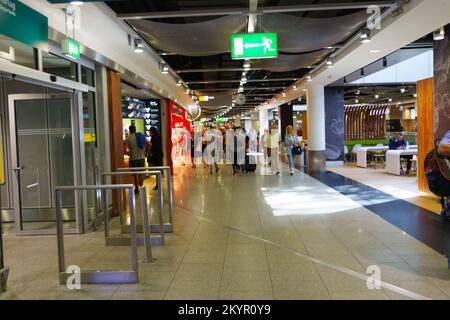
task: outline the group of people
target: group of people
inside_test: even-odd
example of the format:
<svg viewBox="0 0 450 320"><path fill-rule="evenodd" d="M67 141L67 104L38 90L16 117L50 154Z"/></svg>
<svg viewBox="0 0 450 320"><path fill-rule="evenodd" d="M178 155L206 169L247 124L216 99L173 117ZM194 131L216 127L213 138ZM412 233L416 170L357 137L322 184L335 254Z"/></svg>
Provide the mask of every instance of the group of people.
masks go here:
<svg viewBox="0 0 450 320"><path fill-rule="evenodd" d="M145 161L146 159L149 166L163 166L163 157L164 157L161 137L155 127L150 128L151 141L147 141L142 133L138 133L135 126L131 125L129 128L129 134L125 141L125 152L129 157L129 166L132 168L138 168L145 167ZM139 187L143 186L143 176L139 175L134 175L134 180L135 194L139 193ZM145 139L144 143L139 142L141 138ZM157 183L153 190L158 189L158 183Z"/></svg>
<svg viewBox="0 0 450 320"><path fill-rule="evenodd" d="M274 174L278 175L280 174L279 167L279 153L280 139L277 126L276 124L272 124L270 131L266 129L262 138L262 147L263 145L265 163L271 166L272 170ZM290 173L291 177L294 173L295 165L295 159L303 153L304 145L303 141L302 143L294 130L293 126L290 125L286 127L285 137L284 141L286 154L289 163Z"/></svg>

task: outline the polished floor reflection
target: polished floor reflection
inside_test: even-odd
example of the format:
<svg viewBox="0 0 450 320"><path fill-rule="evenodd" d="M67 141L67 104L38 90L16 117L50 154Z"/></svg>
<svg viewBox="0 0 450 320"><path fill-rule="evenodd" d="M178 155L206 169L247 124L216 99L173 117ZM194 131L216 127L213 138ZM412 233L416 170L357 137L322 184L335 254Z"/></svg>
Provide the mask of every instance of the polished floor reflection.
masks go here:
<svg viewBox="0 0 450 320"><path fill-rule="evenodd" d="M445 257L374 213L357 201L305 174L298 172L291 178L284 167L280 177L270 175L262 168L255 174L232 175L231 169L222 165L219 173L210 175L207 168L193 169L186 167L176 170L174 178L174 233L167 235L165 247L152 247L156 263L140 265L140 283L133 285L84 285L81 290L71 291L57 283L56 237L52 236L44 237L18 237L7 231L5 242L6 260L11 269L8 292L0 299L410 299L450 299L450 270ZM103 231L66 237L67 265L75 264L83 268L124 269L129 267L129 250L125 247L104 247ZM379 290L368 290L366 269L371 266L380 267L382 284ZM151 207L156 210L156 191L149 191ZM141 259L145 251L140 247L139 254ZM153 180L147 179L147 184L153 187ZM118 227L117 220L112 225Z"/></svg>

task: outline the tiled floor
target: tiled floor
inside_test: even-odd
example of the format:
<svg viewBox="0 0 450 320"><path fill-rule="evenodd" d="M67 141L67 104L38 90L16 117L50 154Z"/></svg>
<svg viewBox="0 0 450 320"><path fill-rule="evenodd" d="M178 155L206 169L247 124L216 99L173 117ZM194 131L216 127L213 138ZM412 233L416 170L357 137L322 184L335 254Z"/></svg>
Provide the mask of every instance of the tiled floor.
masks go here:
<svg viewBox="0 0 450 320"><path fill-rule="evenodd" d="M450 270L447 266L447 259L341 193L300 172L291 177L284 171L280 177L268 175L262 167L257 174L231 175L231 168L222 167L219 174L209 175L209 171L203 168L191 169L186 167L177 171L174 177L174 234L167 234L166 245L152 248L156 263L139 265L139 283L130 285L83 285L81 290L71 291L57 281L56 240L54 236L38 237L16 237L11 229L5 235L6 262L11 269L8 292L0 296L0 299L408 299L415 298L450 299ZM130 257L127 247L105 247L102 231L75 236L66 236L67 265L76 264L82 268L128 268ZM380 267L383 284L381 290L368 290L366 268L374 265ZM143 248L139 248L139 257L143 258Z"/></svg>
<svg viewBox="0 0 450 320"><path fill-rule="evenodd" d="M376 169L372 167L364 168L359 168L353 163L348 163L344 166L328 167L329 170L337 173L392 195L396 197L412 203L434 212L440 213L441 209L438 199L431 195L427 196L421 196L418 190L418 186L417 177L411 174L407 176L406 175L398 176L387 174L385 170L380 168Z"/></svg>

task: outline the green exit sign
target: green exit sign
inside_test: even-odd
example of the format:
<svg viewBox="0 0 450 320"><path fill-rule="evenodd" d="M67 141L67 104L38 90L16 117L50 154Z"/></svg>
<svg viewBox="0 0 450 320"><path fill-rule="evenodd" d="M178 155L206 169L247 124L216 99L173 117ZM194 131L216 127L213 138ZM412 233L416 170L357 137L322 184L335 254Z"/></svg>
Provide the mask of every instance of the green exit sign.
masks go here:
<svg viewBox="0 0 450 320"><path fill-rule="evenodd" d="M278 55L277 33L253 33L251 34L239 34L231 35L231 47L232 59L243 59L276 58Z"/></svg>
<svg viewBox="0 0 450 320"><path fill-rule="evenodd" d="M80 44L75 41L71 39L64 39L62 43L62 50L65 55L74 59L80 59Z"/></svg>

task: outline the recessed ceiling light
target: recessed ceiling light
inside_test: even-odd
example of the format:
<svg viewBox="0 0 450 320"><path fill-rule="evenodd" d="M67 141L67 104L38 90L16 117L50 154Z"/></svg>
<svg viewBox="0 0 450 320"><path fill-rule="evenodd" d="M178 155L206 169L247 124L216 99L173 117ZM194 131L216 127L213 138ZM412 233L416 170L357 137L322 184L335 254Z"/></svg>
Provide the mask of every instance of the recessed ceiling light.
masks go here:
<svg viewBox="0 0 450 320"><path fill-rule="evenodd" d="M70 3L71 5L80 6L84 4L84 1L71 1Z"/></svg>
<svg viewBox="0 0 450 320"><path fill-rule="evenodd" d="M372 53L377 53L381 52L381 49L373 49L368 52Z"/></svg>

